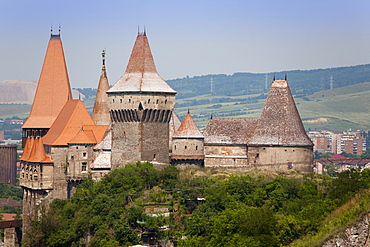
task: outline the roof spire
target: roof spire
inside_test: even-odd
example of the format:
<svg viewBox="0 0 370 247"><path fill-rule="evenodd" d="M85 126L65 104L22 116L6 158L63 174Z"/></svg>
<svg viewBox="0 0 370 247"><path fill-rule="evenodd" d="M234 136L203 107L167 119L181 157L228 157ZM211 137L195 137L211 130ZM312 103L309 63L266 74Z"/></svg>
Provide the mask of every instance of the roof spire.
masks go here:
<svg viewBox="0 0 370 247"><path fill-rule="evenodd" d="M61 31L61 26L59 22L59 30L58 28L59 36Z"/></svg>
<svg viewBox="0 0 370 247"><path fill-rule="evenodd" d="M285 73L285 81L287 81L287 73Z"/></svg>
<svg viewBox="0 0 370 247"><path fill-rule="evenodd" d="M105 66L105 49L103 49L101 56L102 54L102 65Z"/></svg>
<svg viewBox="0 0 370 247"><path fill-rule="evenodd" d="M210 119L213 119L213 113L211 113Z"/></svg>
<svg viewBox="0 0 370 247"><path fill-rule="evenodd" d="M139 25L138 26L138 36L140 34Z"/></svg>
<svg viewBox="0 0 370 247"><path fill-rule="evenodd" d="M188 107L188 112L187 112L189 115L190 111Z"/></svg>
<svg viewBox="0 0 370 247"><path fill-rule="evenodd" d="M146 27L144 25L144 33L143 33L145 37L146 35Z"/></svg>
<svg viewBox="0 0 370 247"><path fill-rule="evenodd" d="M52 22L51 25L51 29L50 30L52 35L53 30L52 24Z"/></svg>
<svg viewBox="0 0 370 247"><path fill-rule="evenodd" d="M277 80L276 79L275 72L274 74L273 81Z"/></svg>

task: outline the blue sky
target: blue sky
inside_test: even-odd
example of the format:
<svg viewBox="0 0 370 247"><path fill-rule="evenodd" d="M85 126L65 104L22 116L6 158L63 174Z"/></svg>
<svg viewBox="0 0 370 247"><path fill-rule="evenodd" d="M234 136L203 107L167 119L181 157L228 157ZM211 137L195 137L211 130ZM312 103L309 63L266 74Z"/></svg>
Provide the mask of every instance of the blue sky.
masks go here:
<svg viewBox="0 0 370 247"><path fill-rule="evenodd" d="M106 48L107 68L110 85L114 83L124 73L137 33L138 25L142 31L145 26L159 74L165 79L170 79L209 74L232 74L236 72L269 72L299 69L311 69L358 65L370 63L370 1L366 0L343 1L339 0L203 0L172 1L146 0L123 0L101 1L66 0L62 1L46 0L0 0L0 81L8 79L38 79L50 34L50 25L53 24L56 33L60 22L62 29L62 39L71 83L72 87L97 87L101 65L101 50Z"/></svg>

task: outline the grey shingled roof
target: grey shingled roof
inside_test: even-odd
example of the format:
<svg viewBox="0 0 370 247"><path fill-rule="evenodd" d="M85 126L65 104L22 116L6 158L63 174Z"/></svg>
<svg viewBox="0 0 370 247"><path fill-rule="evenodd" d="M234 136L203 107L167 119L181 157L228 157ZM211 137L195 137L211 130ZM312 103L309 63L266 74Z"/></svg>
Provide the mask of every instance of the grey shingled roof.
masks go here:
<svg viewBox="0 0 370 247"><path fill-rule="evenodd" d="M251 119L217 118L212 118L208 123L204 132L204 140L205 144L247 144L247 143L252 135L258 121L257 119Z"/></svg>
<svg viewBox="0 0 370 247"><path fill-rule="evenodd" d="M157 72L153 57L150 48L146 34L138 34L135 44L132 51L130 59L125 72L123 76L114 84L112 88L107 91L107 93L130 92L160 92L167 93L176 94L176 91L171 88L160 76Z"/></svg>
<svg viewBox="0 0 370 247"><path fill-rule="evenodd" d="M113 126L109 125L103 138L97 145L95 145L94 149L97 150L111 150L112 142L112 127Z"/></svg>
<svg viewBox="0 0 370 247"><path fill-rule="evenodd" d="M272 84L258 123L257 127L253 136L248 144L252 146L255 145L259 146L263 145L282 146L313 146L312 142L306 133L287 82L286 80L274 80Z"/></svg>

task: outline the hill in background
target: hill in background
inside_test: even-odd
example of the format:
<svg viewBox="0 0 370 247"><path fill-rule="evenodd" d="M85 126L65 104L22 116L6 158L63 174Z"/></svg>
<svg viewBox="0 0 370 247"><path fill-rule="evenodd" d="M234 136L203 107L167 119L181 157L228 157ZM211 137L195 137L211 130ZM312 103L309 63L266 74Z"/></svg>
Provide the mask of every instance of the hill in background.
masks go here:
<svg viewBox="0 0 370 247"><path fill-rule="evenodd" d="M306 129L316 130L325 129L335 131L341 131L349 129L370 129L370 123L368 123L367 115L370 111L370 83L370 64L326 69L282 71L274 73L235 73L231 75L220 74L189 77L167 81L169 85L177 91L175 110L181 120L186 114L189 108L199 128L204 129L211 116L215 117L236 118L259 118L262 109L271 83L274 77L281 80L286 75ZM34 89L28 88L32 81L25 81L24 87L16 89L19 85L18 81L2 81L0 85L1 92L9 92L0 94L0 103L32 104L29 97L30 91L36 90L36 81L33 81ZM96 89L90 88L78 88L79 93L74 94L74 98L78 98L80 93L88 110L91 112L95 98ZM0 116L4 118L16 115L27 117L29 106L18 107L22 112L18 114L16 107L4 104L0 106ZM21 103L23 98L27 98L29 103ZM2 89L7 83L8 89ZM24 95L26 91L29 95ZM14 88L9 89L10 85Z"/></svg>

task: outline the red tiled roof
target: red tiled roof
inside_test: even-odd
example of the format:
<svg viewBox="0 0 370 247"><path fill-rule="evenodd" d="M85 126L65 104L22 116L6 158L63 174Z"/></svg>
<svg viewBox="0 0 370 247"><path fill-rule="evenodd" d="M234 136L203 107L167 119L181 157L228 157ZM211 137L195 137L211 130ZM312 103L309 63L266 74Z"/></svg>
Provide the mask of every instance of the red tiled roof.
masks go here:
<svg viewBox="0 0 370 247"><path fill-rule="evenodd" d="M368 158L363 158L365 159L359 158L350 158L344 157L346 158L322 158L315 160L323 164L329 164L327 163L338 165L344 164L356 166L364 166L369 163L370 163L370 159Z"/></svg>
<svg viewBox="0 0 370 247"><path fill-rule="evenodd" d="M36 138L33 143L33 145L31 153L29 157L26 161L36 163L51 163L55 162L51 160L46 154L43 143L41 138Z"/></svg>
<svg viewBox="0 0 370 247"><path fill-rule="evenodd" d="M188 112L177 131L174 133L173 138L204 138L204 137L199 130L190 114L190 112Z"/></svg>
<svg viewBox="0 0 370 247"><path fill-rule="evenodd" d="M0 208L4 207L6 204L6 206L15 207L21 207L22 205L22 203L10 198L0 198Z"/></svg>
<svg viewBox="0 0 370 247"><path fill-rule="evenodd" d="M335 158L346 159L348 158L339 154L334 154L329 157Z"/></svg>
<svg viewBox="0 0 370 247"><path fill-rule="evenodd" d="M83 104L80 100L69 100L65 105L58 116L48 132L43 138L44 145L64 146L68 145L68 143L72 138L76 136L78 132L82 129L82 126L87 125L95 125L90 115Z"/></svg>
<svg viewBox="0 0 370 247"><path fill-rule="evenodd" d="M205 143L218 144L222 143L225 144L247 144L255 129L258 121L257 119L247 119L225 118L214 118L209 121L203 134L205 139L204 140Z"/></svg>
<svg viewBox="0 0 370 247"><path fill-rule="evenodd" d="M26 143L24 147L22 155L19 160L26 161L28 160L31 154L32 149L34 140L34 138L27 138L26 141Z"/></svg>
<svg viewBox="0 0 370 247"><path fill-rule="evenodd" d="M0 216L3 216L1 217L0 217L1 219L3 221L10 221L15 219L13 218L17 215L13 213L0 213Z"/></svg>
<svg viewBox="0 0 370 247"><path fill-rule="evenodd" d="M253 136L248 144L254 146L252 145L292 146L313 146L313 144L309 137L308 137L304 128L293 98L287 80L274 80L271 86L263 109L257 126Z"/></svg>
<svg viewBox="0 0 370 247"><path fill-rule="evenodd" d="M43 65L34 99L29 117L22 127L23 129L30 128L50 128L59 113L67 101L72 98L71 90L67 71L62 43L59 35L52 35L48 45Z"/></svg>
<svg viewBox="0 0 370 247"><path fill-rule="evenodd" d="M171 88L158 74L156 68L147 37L145 33L143 34L138 34L131 55L130 59L125 72L123 76L114 84L112 88L108 90L108 93L123 92L160 92L167 93L176 94L176 91Z"/></svg>

